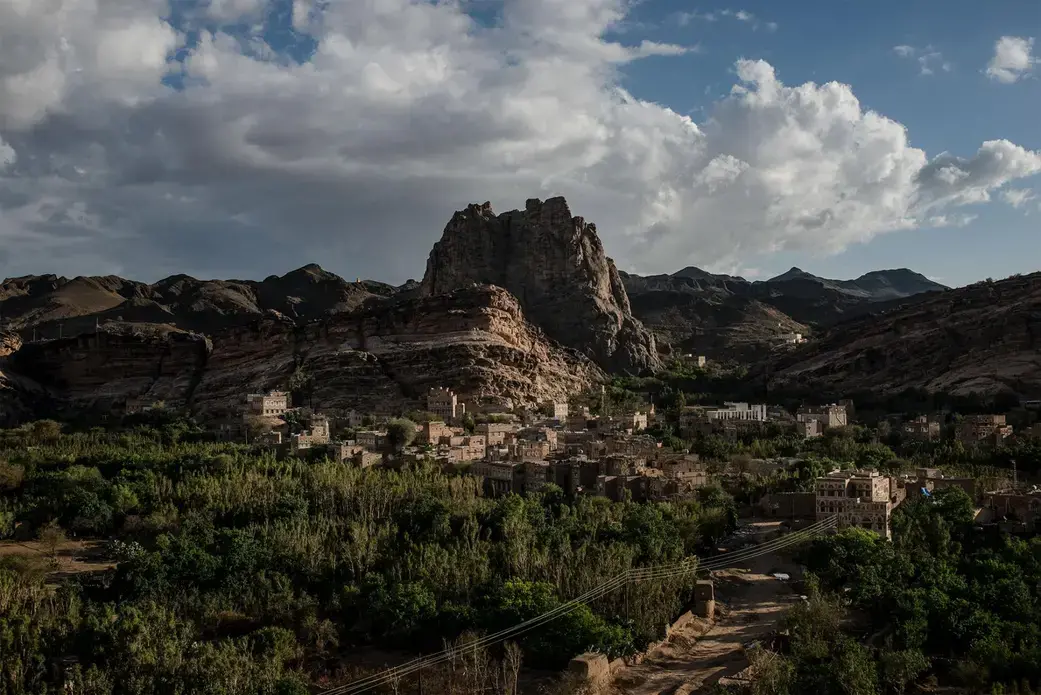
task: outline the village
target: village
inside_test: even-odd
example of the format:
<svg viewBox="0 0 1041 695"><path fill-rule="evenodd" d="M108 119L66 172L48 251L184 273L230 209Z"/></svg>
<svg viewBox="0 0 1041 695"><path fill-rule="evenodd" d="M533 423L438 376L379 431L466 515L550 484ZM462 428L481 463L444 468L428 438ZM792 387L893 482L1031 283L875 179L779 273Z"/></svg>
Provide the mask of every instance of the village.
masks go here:
<svg viewBox="0 0 1041 695"><path fill-rule="evenodd" d="M270 449L280 456L328 458L362 468L407 466L425 462L439 466L447 473L476 477L487 495L539 492L552 483L568 496L593 495L616 501L666 501L696 496L703 487L733 483L735 478L772 474L793 466L794 460L783 458L742 460L735 465L706 460L694 453L669 448L651 433L659 416L654 406L607 415L591 413L588 406L573 408L566 402L548 402L536 408L516 408L495 399L464 401L448 386L429 389L421 410L410 413L418 422L402 418L400 413L371 413L327 411L295 406L288 390L245 395L240 417L221 424L221 436ZM977 524L995 523L1010 531L1034 531L1041 522L1041 491L1012 477L993 489L982 489L975 477L953 477L934 467L887 474L874 469L835 468L816 478L810 491L770 491L741 510L745 517L786 519L791 524L808 523L836 516L838 529L857 526L890 538L892 512L906 499L954 486L964 490L975 503ZM793 413L775 405L725 402L719 407L685 406L672 416L685 437L712 435L731 438L761 431L767 426L782 427L809 441L855 423L856 411L852 400L800 407ZM952 437L963 446L999 448L1017 437L1041 439L1041 423L1016 434L1003 415L968 415L960 417ZM897 424L908 441L938 442L945 431L938 416L915 416Z"/></svg>

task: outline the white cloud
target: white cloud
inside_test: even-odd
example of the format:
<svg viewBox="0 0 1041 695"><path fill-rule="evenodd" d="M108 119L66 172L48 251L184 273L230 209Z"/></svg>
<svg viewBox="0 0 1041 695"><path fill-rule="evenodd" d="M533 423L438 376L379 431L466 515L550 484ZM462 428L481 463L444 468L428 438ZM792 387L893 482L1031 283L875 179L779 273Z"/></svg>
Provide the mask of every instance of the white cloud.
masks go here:
<svg viewBox="0 0 1041 695"><path fill-rule="evenodd" d="M479 23L464 14L465 3L389 0L334 3L297 2L291 21L315 42L314 54L301 65L281 47L257 46L259 38L204 32L182 67L169 58L186 35L163 21L169 9L154 0L10 0L0 4L0 136L17 155L0 175L0 274L129 272L148 280L179 271L210 277L259 277L316 260L339 272L397 281L421 275L426 255L453 211L471 202L489 200L500 210L521 206L529 196L567 195L575 213L597 222L606 247L623 267L662 272L688 265L743 268L755 255L775 250L834 252L885 232L966 219L960 206L986 201L1006 184L1041 171L1041 156L1003 140L986 142L969 158L943 153L932 159L913 146L903 125L861 107L850 86L838 83L785 85L766 61L738 61L736 85L710 108L702 123L662 106L637 99L620 88L623 65L647 55L676 55L692 48L637 40L623 45L604 36L626 19L624 0L504 0L498 21ZM161 81L178 72L185 88L175 91Z"/></svg>
<svg viewBox="0 0 1041 695"><path fill-rule="evenodd" d="M1 139L0 140L0 172L12 165L16 162L17 158L15 150Z"/></svg>
<svg viewBox="0 0 1041 695"><path fill-rule="evenodd" d="M763 25L770 33L776 31L778 27L777 22L769 21L762 25L754 13L741 9L736 10L728 9L708 12L700 12L696 10L682 11L675 14L675 21L679 26L684 27L698 21L710 23L715 22L721 18L731 18L750 25L756 30Z"/></svg>
<svg viewBox="0 0 1041 695"><path fill-rule="evenodd" d="M902 58L915 59L919 66L919 74L926 76L935 74L936 70L941 70L949 73L954 67L949 61L945 60L941 52L936 50L931 46L920 48L908 45L898 45L893 47L894 53Z"/></svg>
<svg viewBox="0 0 1041 695"><path fill-rule="evenodd" d="M1011 188L1001 192L1002 199L1008 204L1015 208L1019 208L1031 201L1036 199L1034 192L1028 189L1021 189Z"/></svg>
<svg viewBox="0 0 1041 695"><path fill-rule="evenodd" d="M933 228L958 228L967 226L977 219L978 215L968 214L951 214L949 215L940 215L929 217L925 222L925 226Z"/></svg>
<svg viewBox="0 0 1041 695"><path fill-rule="evenodd" d="M1006 84L1011 84L1029 75L1039 60L1031 54L1035 39L1009 36L1003 36L996 42L993 56L986 69L986 74L993 80Z"/></svg>
<svg viewBox="0 0 1041 695"><path fill-rule="evenodd" d="M231 22L257 19L264 8L264 0L211 0L206 8L207 15L213 19L223 22Z"/></svg>

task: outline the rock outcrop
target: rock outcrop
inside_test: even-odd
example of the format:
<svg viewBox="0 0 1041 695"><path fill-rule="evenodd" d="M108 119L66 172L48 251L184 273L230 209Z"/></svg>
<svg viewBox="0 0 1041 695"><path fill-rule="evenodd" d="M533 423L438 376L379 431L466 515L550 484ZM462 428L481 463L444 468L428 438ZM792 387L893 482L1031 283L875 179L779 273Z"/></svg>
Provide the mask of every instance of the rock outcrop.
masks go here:
<svg viewBox="0 0 1041 695"><path fill-rule="evenodd" d="M518 297L528 319L545 330L552 339L585 353L607 371L635 373L661 367L653 335L631 314L628 296L614 264L605 254L594 225L572 216L565 200L559 197L544 201L528 200L525 208L496 215L489 204L472 205L454 215L430 253L420 292L428 296L442 294L474 283L498 285Z"/></svg>
<svg viewBox="0 0 1041 695"><path fill-rule="evenodd" d="M97 332L64 339L27 344L7 359L14 372L42 384L55 400L78 410L117 410L129 399L161 400L169 407L185 407L209 420L239 415L246 393L286 387L296 370L311 378L310 404L323 410L396 411L418 407L430 387L449 385L463 398L494 397L520 404L565 398L570 393L589 388L606 377L588 358L548 340L539 329L526 321L519 302L504 289L488 286L472 286L434 297L400 296L299 325L273 312L248 325L230 328L207 336L165 326L110 323Z"/></svg>
<svg viewBox="0 0 1041 695"><path fill-rule="evenodd" d="M1009 392L1036 399L1041 392L1041 272L994 282L984 282L944 292L931 293L904 300L904 304L836 325L815 342L769 365L764 375L771 391L798 390L834 396L862 392L895 393L910 388L960 395Z"/></svg>

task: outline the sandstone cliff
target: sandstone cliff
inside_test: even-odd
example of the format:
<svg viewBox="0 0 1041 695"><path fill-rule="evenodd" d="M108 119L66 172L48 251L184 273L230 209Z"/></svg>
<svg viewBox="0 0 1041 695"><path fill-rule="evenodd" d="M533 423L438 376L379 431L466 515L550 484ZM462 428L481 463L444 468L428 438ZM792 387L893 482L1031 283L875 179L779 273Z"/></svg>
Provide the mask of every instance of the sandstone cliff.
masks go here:
<svg viewBox="0 0 1041 695"><path fill-rule="evenodd" d="M233 417L241 411L245 393L285 387L298 368L312 380L311 404L319 409L401 410L418 406L429 387L451 385L462 397L493 396L525 404L566 397L571 392L588 388L606 377L591 361L546 339L540 330L526 321L518 301L501 287L472 286L434 297L401 296L299 325L274 312L248 325L219 331L208 337L163 325L109 324L96 333L26 345L7 358L15 373L41 383L55 399L77 409L116 410L128 399L162 400L170 407L185 407L207 418Z"/></svg>
<svg viewBox="0 0 1041 695"><path fill-rule="evenodd" d="M528 318L557 341L584 352L606 370L634 373L660 367L654 338L632 314L628 298L613 262L606 256L593 224L586 224L582 217L573 217L563 197L545 201L527 200L526 208L495 215L489 204L475 205L456 213L431 251L420 290L427 295L437 295L475 283L498 285L517 296Z"/></svg>
<svg viewBox="0 0 1041 695"><path fill-rule="evenodd" d="M771 389L805 389L836 394L849 394L860 390L891 394L911 387L954 394L1013 392L1032 399L1041 396L1041 272L907 299L903 305L833 326L821 339L770 365L767 380Z"/></svg>

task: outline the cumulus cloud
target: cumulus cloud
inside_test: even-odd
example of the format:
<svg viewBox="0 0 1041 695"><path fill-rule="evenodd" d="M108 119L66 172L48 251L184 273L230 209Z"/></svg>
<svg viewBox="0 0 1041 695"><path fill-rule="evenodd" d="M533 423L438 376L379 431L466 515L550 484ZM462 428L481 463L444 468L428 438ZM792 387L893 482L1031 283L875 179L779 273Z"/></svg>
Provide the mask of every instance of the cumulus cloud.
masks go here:
<svg viewBox="0 0 1041 695"><path fill-rule="evenodd" d="M936 70L941 70L949 73L953 68L952 64L946 60L940 51L936 51L931 45L923 48L918 48L908 45L898 45L893 47L894 53L902 58L915 59L919 67L919 74L927 76L935 74Z"/></svg>
<svg viewBox="0 0 1041 695"><path fill-rule="evenodd" d="M767 62L743 60L735 64L736 84L700 121L634 97L620 86L627 62L691 51L690 47L606 38L627 19L624 0L504 0L493 22L466 15L467 3L390 0L332 3L303 0L228 0L199 4L190 29L157 0L11 0L0 4L0 136L13 153L0 175L0 276L37 272L129 274L147 280L182 271L206 277L261 277L317 260L333 271L394 281L421 275L426 254L455 209L487 199L499 210L522 206L526 197L566 195L575 213L597 222L607 250L627 269L663 272L694 263L706 267L742 267L756 255L775 250L834 252L882 233L965 218L961 206L987 201L1009 183L1041 171L1041 155L1005 141L988 141L967 158L945 153L932 159L910 144L903 125L861 107L850 86L838 83L786 85Z"/></svg>
<svg viewBox="0 0 1041 695"><path fill-rule="evenodd" d="M1039 60L1032 55L1034 37L1027 38L1008 36L1003 36L996 42L993 56L987 66L986 73L991 79L1004 84L1011 84L1029 75Z"/></svg>

